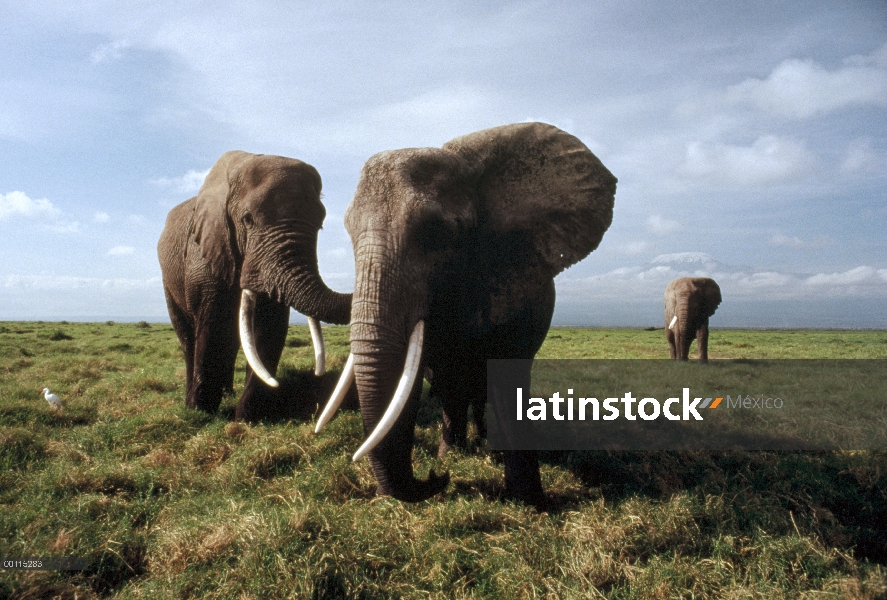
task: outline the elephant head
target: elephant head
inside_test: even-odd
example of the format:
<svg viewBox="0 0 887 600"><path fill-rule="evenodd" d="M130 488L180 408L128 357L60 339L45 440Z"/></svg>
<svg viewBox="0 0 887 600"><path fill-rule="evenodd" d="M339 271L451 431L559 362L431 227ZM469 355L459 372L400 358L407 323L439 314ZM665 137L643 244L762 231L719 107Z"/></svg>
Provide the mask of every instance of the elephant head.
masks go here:
<svg viewBox="0 0 887 600"><path fill-rule="evenodd" d="M445 439L449 428L463 434L468 397L482 405L486 392L486 358L532 358L546 336L554 304L554 276L595 249L611 222L616 179L577 138L543 123L521 123L481 131L451 140L441 148L414 148L383 152L368 159L344 220L355 250L356 279L351 316L351 358L367 439L354 459L368 453L378 486L377 492L406 500L421 500L441 490L449 480L433 473L426 482L415 479L411 462L414 425L422 373L433 374L432 384L443 402ZM330 416L338 396L334 396L318 423L318 430ZM347 367L339 389L347 389Z"/></svg>
<svg viewBox="0 0 887 600"><path fill-rule="evenodd" d="M698 347L699 362L704 363L708 361L707 346L709 317L714 314L722 299L719 285L711 278L693 277L685 277L671 281L665 291L665 307L666 335L669 345L671 359L688 360L690 343L696 338Z"/></svg>
<svg viewBox="0 0 887 600"><path fill-rule="evenodd" d="M158 249L170 313L189 363L188 404L214 410L220 399L220 387L229 387L237 345L238 306L240 315L240 340L252 371L271 387L278 385L273 376L286 336L289 306L308 317L313 331L320 332L315 320L344 324L349 321L351 296L330 291L319 275L316 249L317 235L326 214L320 199L321 179L314 167L296 159L235 151L225 153L210 170L197 196L171 210ZM250 374L238 410L239 414L256 384ZM323 339L315 337L319 373L323 370Z"/></svg>

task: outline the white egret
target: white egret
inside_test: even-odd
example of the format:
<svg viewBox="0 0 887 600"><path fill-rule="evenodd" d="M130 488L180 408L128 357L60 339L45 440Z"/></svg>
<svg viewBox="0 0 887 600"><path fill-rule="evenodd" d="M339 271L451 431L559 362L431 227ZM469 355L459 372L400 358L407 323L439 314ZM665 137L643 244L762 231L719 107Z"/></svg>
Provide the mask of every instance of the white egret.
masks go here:
<svg viewBox="0 0 887 600"><path fill-rule="evenodd" d="M58 409L62 409L62 404L60 399L58 395L51 393L48 388L43 388L43 394L48 403L54 408Z"/></svg>

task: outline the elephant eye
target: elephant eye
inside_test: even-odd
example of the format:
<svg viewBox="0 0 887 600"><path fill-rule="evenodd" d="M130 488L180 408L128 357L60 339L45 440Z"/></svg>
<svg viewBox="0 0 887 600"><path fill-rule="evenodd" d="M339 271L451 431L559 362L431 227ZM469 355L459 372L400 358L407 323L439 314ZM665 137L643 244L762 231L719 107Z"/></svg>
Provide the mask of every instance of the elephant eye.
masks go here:
<svg viewBox="0 0 887 600"><path fill-rule="evenodd" d="M251 228L254 224L254 220L252 215L248 212L247 212L243 215L242 220L243 224L247 227Z"/></svg>
<svg viewBox="0 0 887 600"><path fill-rule="evenodd" d="M416 234L416 239L419 246L426 253L442 250L449 246L453 240L455 236L454 232L439 218L435 218L423 222L417 229Z"/></svg>

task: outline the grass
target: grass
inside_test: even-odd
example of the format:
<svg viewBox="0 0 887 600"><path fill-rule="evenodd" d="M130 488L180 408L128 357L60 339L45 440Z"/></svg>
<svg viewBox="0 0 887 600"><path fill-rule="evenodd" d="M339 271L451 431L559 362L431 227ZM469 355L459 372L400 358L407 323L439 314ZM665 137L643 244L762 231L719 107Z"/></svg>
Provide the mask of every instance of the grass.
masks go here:
<svg viewBox="0 0 887 600"><path fill-rule="evenodd" d="M547 513L503 500L504 484L500 459L476 439L471 450L435 459L439 430L434 399L424 399L414 455L415 469L423 478L431 468L451 471L452 483L442 496L415 505L373 496L375 483L367 462L349 460L364 435L359 412L344 411L316 436L311 417L251 426L231 421L237 396L226 397L217 416L184 408L184 366L175 336L169 324L0 323L0 557L78 556L89 559L87 571L0 571L0 598L375 598L749 598L882 598L887 596L887 454L880 452L543 452L542 478L553 505ZM710 358L887 358L887 331L713 331ZM552 328L540 358L662 358L668 355L663 331ZM314 367L307 327L291 327L280 370L283 380L297 380ZM327 327L329 385L348 356L348 329ZM57 413L38 395L44 386L61 395L65 409ZM322 395L311 391L302 401L309 415ZM235 390L242 388L244 363L240 356Z"/></svg>

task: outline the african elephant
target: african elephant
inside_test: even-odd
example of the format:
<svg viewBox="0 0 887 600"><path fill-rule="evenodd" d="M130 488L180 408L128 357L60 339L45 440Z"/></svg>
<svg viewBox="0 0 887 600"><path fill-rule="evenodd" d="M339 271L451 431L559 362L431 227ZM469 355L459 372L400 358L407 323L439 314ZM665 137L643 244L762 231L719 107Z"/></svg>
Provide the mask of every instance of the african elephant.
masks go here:
<svg viewBox="0 0 887 600"><path fill-rule="evenodd" d="M708 363L708 354L707 350L709 317L714 314L722 299L719 286L713 279L698 277L683 277L670 282L665 291L665 312L666 334L672 359L688 360L690 343L696 338L698 347L699 363Z"/></svg>
<svg viewBox="0 0 887 600"><path fill-rule="evenodd" d="M543 122L501 126L459 137L438 148L413 148L383 152L371 157L363 167L355 194L344 219L353 244L356 278L351 317L351 354L337 391L347 389L351 377L355 378L365 433L370 435L354 459L368 453L377 484L377 493L408 501L426 499L445 488L450 476L431 474L426 482L415 479L411 463L414 429L422 378L417 373L430 374L433 392L443 403L443 432L439 453L465 441L469 401L473 403L482 434L487 358L533 358L546 337L555 304L554 276L595 250L611 222L617 180L579 139ZM536 452L512 452L505 455L506 490L510 496L538 504L543 498ZM318 423L318 430L333 413L338 397L335 393Z"/></svg>
<svg viewBox="0 0 887 600"><path fill-rule="evenodd" d="M317 320L345 325L350 317L351 295L330 291L319 275L316 250L317 235L326 214L320 199L321 177L311 165L290 158L233 151L225 153L209 172L197 196L171 209L157 246L169 314L183 350L186 364L187 405L209 411L217 410L224 392L232 390L236 353L242 344L249 366L244 389L236 409L236 419L251 420L280 413L281 407L275 389L279 383L273 378L286 340L290 307L308 316L314 341L318 375L323 373L323 341Z"/></svg>

